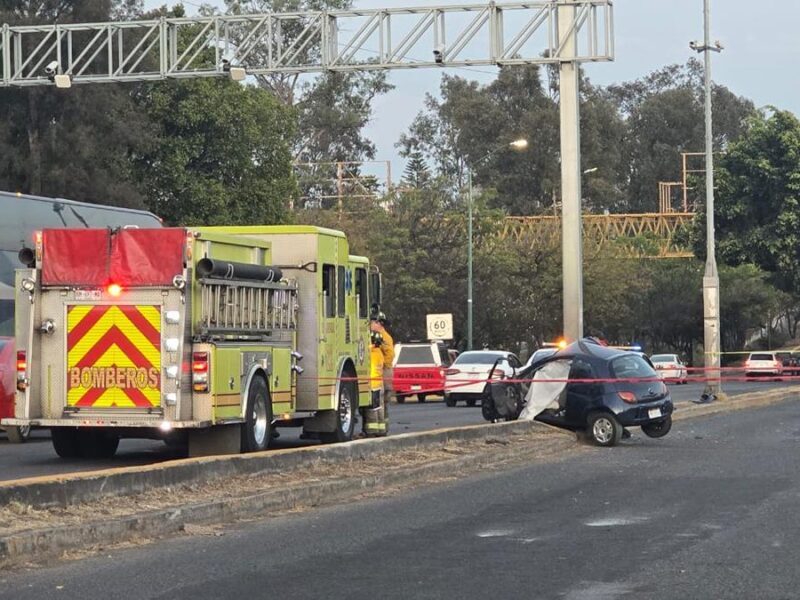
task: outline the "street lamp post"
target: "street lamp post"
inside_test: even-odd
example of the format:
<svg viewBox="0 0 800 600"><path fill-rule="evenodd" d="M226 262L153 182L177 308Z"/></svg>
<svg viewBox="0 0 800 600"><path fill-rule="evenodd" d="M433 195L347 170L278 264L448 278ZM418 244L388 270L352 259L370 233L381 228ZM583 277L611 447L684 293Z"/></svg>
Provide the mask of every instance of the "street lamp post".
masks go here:
<svg viewBox="0 0 800 600"><path fill-rule="evenodd" d="M707 256L703 281L704 327L704 343L706 375L706 386L705 393L709 396L715 396L721 392L721 385L719 380L720 368L720 346L719 279L715 255L714 198L714 179L713 140L711 52L721 52L723 46L718 42L711 46L710 0L704 0L704 43L691 42L689 47L704 54L705 120L706 206L706 220Z"/></svg>
<svg viewBox="0 0 800 600"><path fill-rule="evenodd" d="M499 148L491 151L474 163L472 167L468 168L468 230L467 263L468 272L467 283L467 350L473 350L473 235L473 209L474 205L473 190L473 169L479 165L496 152ZM525 139L518 139L508 144L509 147L517 151L524 151L528 146L528 141Z"/></svg>

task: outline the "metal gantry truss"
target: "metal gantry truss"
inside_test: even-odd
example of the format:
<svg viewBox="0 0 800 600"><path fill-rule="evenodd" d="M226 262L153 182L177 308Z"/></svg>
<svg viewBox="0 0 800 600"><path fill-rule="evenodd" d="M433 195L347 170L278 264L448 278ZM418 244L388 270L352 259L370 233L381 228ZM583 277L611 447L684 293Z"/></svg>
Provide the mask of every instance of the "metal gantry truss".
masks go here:
<svg viewBox="0 0 800 600"><path fill-rule="evenodd" d="M666 213L594 215L583 215L582 223L584 252L587 257L612 256L631 258L689 258L694 256L692 250L679 234L688 230L693 225L695 213L670 212ZM499 239L512 241L530 248L543 247L557 247L561 242L561 218L554 216L538 216L534 217L507 217Z"/></svg>
<svg viewBox="0 0 800 600"><path fill-rule="evenodd" d="M534 64L614 60L613 0L542 0L536 1L406 8L276 13L116 22L17 26L3 25L0 49L1 86L51 85L57 75L68 76L71 83L123 82L224 75L233 69L245 69L247 74L306 73L407 68ZM572 6L570 28L558 27L559 7Z"/></svg>

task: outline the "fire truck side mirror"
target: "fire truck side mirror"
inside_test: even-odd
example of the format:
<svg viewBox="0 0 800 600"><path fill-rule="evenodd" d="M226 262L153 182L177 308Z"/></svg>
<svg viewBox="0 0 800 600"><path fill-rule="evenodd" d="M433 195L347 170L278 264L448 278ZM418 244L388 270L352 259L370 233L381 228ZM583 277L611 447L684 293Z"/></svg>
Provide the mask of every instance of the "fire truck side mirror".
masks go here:
<svg viewBox="0 0 800 600"><path fill-rule="evenodd" d="M381 277L380 273L374 272L370 274L370 296L371 304L380 306L382 300L381 295Z"/></svg>

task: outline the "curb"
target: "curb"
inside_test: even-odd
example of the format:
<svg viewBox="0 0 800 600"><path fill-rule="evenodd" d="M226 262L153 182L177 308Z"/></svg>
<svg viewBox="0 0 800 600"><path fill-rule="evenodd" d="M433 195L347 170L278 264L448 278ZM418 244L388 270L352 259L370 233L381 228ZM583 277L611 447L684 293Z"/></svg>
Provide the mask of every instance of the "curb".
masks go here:
<svg viewBox="0 0 800 600"><path fill-rule="evenodd" d="M693 404L677 406L672 420L679 421L702 416L707 416L739 410L767 406L791 399L800 397L800 389L792 388L788 389L769 390L761 392L756 392L729 397L723 400L718 400L710 404Z"/></svg>
<svg viewBox="0 0 800 600"><path fill-rule="evenodd" d="M412 485L430 478L452 478L464 471L473 472L482 468L495 467L509 463L519 463L526 454L510 451L508 460L498 461L490 456L466 456L411 468L402 468L379 475L356 476L258 493L240 497L228 498L176 508L168 508L109 520L19 532L0 538L0 565L11 566L26 561L62 556L65 551L81 549L97 549L135 540L160 538L186 531L190 526L199 526L252 518L262 518L269 514L303 507L328 505L360 495L402 485ZM573 435L558 432L557 454L575 446Z"/></svg>
<svg viewBox="0 0 800 600"><path fill-rule="evenodd" d="M390 437L359 440L342 444L275 450L249 454L180 459L166 463L15 480L0 483L0 507L16 502L35 508L62 507L109 497L125 496L161 488L192 484L202 484L215 479L238 475L266 474L302 468L316 464L371 458L404 450L423 449L444 445L450 442L476 440L491 436L506 436L551 428L539 422L517 422L488 424L395 435Z"/></svg>

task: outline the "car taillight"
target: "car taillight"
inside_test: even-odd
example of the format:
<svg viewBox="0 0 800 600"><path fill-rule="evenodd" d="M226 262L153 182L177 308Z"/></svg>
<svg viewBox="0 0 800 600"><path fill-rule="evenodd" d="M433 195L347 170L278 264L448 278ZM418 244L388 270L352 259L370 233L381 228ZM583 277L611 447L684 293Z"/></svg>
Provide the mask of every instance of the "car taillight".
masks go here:
<svg viewBox="0 0 800 600"><path fill-rule="evenodd" d="M192 366L193 388L194 392L207 392L209 389L209 352L194 352L192 358Z"/></svg>
<svg viewBox="0 0 800 600"><path fill-rule="evenodd" d="M637 402L636 396L633 392L627 391L621 391L617 393L624 402L633 404Z"/></svg>
<svg viewBox="0 0 800 600"><path fill-rule="evenodd" d="M774 361L774 367L779 368L781 367L781 363L778 361Z"/></svg>
<svg viewBox="0 0 800 600"><path fill-rule="evenodd" d="M454 375L460 374L461 372L459 369L455 368L449 368L445 370L444 374L449 376Z"/></svg>
<svg viewBox="0 0 800 600"><path fill-rule="evenodd" d="M505 373L501 370L496 368L492 374L492 379L494 379L501 380L505 378Z"/></svg>
<svg viewBox="0 0 800 600"><path fill-rule="evenodd" d="M444 368L440 369L439 370L439 377L441 378L445 376L446 374L446 369L442 369Z"/></svg>
<svg viewBox="0 0 800 600"><path fill-rule="evenodd" d="M27 388L27 380L26 376L27 368L27 364L26 351L17 351L16 360L16 369L17 373L16 386L18 390L23 391Z"/></svg>

